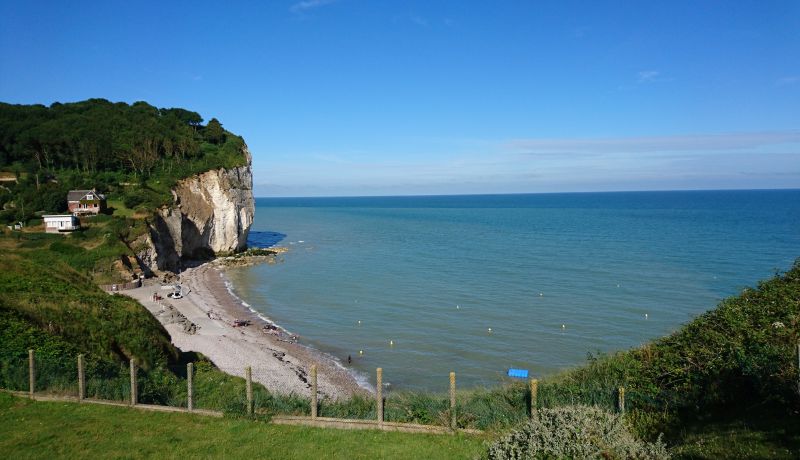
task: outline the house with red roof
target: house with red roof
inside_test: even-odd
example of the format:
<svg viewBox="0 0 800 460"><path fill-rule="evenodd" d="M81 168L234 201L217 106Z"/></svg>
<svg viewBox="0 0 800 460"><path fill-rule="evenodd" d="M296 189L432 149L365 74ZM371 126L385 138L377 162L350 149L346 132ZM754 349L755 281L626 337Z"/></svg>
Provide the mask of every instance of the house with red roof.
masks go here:
<svg viewBox="0 0 800 460"><path fill-rule="evenodd" d="M107 203L105 195L99 193L94 189L90 190L73 190L68 192L67 201L69 212L75 215L96 215L105 211L107 207Z"/></svg>

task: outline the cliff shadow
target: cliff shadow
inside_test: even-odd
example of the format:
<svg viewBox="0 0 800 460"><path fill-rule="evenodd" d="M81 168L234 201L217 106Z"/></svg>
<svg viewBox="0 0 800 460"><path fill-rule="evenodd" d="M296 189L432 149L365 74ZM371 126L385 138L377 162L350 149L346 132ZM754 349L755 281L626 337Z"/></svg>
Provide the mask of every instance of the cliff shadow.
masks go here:
<svg viewBox="0 0 800 460"><path fill-rule="evenodd" d="M174 270L178 265L180 259L175 246L171 231L165 220L158 214L150 227L150 236L156 251L155 265L160 270Z"/></svg>
<svg viewBox="0 0 800 460"><path fill-rule="evenodd" d="M182 252L180 255L180 270L196 267L216 257L215 253L209 246L209 236L212 232L212 220L206 221L205 226L201 229L190 219L183 217L181 223Z"/></svg>
<svg viewBox="0 0 800 460"><path fill-rule="evenodd" d="M250 231L247 240L247 248L268 248L273 246L285 239L287 235L282 233L269 231Z"/></svg>

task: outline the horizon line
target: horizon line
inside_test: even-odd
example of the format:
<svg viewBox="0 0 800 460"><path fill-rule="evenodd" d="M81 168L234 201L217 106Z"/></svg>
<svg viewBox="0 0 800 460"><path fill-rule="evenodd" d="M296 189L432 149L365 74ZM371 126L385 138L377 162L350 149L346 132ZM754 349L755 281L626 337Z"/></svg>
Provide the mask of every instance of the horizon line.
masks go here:
<svg viewBox="0 0 800 460"><path fill-rule="evenodd" d="M480 193L428 194L364 195L323 195L291 196L254 196L254 198L281 199L335 198L370 198L417 197L421 198L428 197L458 197L481 196L505 196L528 195L553 195L576 194L610 194L633 193L671 193L694 192L759 191L800 191L800 187L778 187L776 188L729 188L697 189L665 189L643 190L615 190L593 191L572 191L550 192L523 192L501 193Z"/></svg>

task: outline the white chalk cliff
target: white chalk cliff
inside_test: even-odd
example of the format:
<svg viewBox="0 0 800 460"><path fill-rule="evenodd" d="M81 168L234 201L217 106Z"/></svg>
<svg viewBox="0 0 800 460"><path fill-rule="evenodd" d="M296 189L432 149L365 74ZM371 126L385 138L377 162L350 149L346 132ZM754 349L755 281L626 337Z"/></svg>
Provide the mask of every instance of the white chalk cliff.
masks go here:
<svg viewBox="0 0 800 460"><path fill-rule="evenodd" d="M149 223L150 231L139 243L137 254L141 265L152 270L175 270L183 260L197 260L244 250L254 214L254 201L252 187L251 154L245 145L243 152L247 160L246 165L230 169L211 170L182 180L172 189L173 204L159 209Z"/></svg>

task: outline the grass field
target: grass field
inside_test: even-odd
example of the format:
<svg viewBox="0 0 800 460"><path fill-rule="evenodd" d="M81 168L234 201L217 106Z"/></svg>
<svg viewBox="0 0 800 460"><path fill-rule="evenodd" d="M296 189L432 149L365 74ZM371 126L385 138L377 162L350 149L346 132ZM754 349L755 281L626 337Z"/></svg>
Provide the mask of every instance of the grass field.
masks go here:
<svg viewBox="0 0 800 460"><path fill-rule="evenodd" d="M134 217L135 211L126 207L122 199L116 200L109 199L107 202L108 207L113 210L113 215L117 217Z"/></svg>
<svg viewBox="0 0 800 460"><path fill-rule="evenodd" d="M303 459L308 458L384 458L422 458L439 459L480 457L485 450L485 440L493 438L491 434L481 437L463 435L451 436L360 431L282 426L240 419L218 419L196 415L147 412L125 408L72 403L35 402L0 392L0 458L41 458L45 456L59 458L156 458L198 457ZM800 422L793 417L779 419L757 411L686 426L678 443L670 448L675 459L794 459L800 451Z"/></svg>
<svg viewBox="0 0 800 460"><path fill-rule="evenodd" d="M429 435L366 431L354 431L274 425L246 420L213 418L194 415L145 412L124 408L71 403L35 402L0 393L0 458L196 458L357 459L365 458L400 459L454 459L475 458L485 450L483 438L463 435Z"/></svg>

